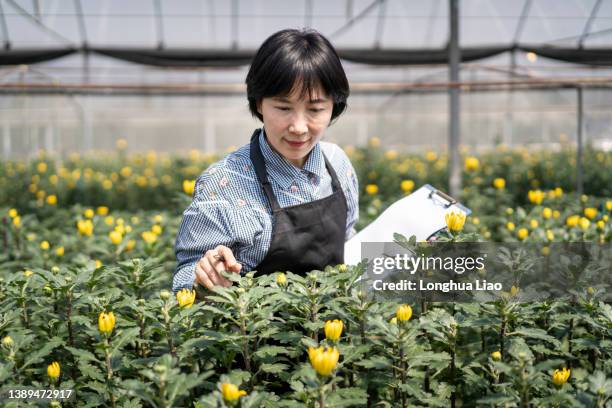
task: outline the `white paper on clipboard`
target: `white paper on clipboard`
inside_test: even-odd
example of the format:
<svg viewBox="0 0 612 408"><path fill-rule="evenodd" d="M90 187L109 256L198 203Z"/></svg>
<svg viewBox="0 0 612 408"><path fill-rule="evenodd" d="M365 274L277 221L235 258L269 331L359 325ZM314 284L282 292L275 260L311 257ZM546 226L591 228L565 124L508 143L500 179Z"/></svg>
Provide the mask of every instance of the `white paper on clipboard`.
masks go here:
<svg viewBox="0 0 612 408"><path fill-rule="evenodd" d="M399 233L408 238L412 235L416 236L417 241L425 240L437 232L446 227L445 214L450 211L459 211L469 215L472 211L461 204L454 201L431 185L426 184L411 194L395 202L389 207L375 220L345 243L344 252L344 260L346 265L356 265L365 257L361 253L361 243L368 242L393 243L393 233Z"/></svg>

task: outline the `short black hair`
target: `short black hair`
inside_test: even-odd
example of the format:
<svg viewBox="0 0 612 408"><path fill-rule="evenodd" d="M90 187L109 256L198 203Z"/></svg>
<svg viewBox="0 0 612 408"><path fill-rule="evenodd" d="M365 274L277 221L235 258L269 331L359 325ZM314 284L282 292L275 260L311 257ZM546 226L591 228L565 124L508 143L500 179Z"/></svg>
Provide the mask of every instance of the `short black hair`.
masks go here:
<svg viewBox="0 0 612 408"><path fill-rule="evenodd" d="M288 96L296 85L302 88L294 90L300 92L300 96L311 95L313 90L320 85L333 102L332 121L336 118L346 109L349 92L349 85L339 57L336 51L329 41L320 33L311 29L298 30L294 29L286 29L275 33L265 40L255 55L246 78L247 96L251 113L263 122L263 117L257 110L258 103L265 97Z"/></svg>

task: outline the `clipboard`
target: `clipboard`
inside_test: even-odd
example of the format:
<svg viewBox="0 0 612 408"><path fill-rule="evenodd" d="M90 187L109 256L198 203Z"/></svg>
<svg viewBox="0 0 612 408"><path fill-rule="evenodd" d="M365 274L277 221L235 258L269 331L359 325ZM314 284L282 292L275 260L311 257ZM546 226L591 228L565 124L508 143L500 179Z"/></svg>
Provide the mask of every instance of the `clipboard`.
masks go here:
<svg viewBox="0 0 612 408"><path fill-rule="evenodd" d="M347 241L344 248L344 262L348 265L356 265L364 258L370 258L371 254L361 254L362 243L381 242L381 250L384 254L397 253L400 247L394 243L393 233L399 233L407 237L415 235L418 241L427 240L446 227L445 214L451 211L461 212L467 215L471 214L471 210L443 192L430 185L426 184L411 194L395 202L389 207L375 220Z"/></svg>

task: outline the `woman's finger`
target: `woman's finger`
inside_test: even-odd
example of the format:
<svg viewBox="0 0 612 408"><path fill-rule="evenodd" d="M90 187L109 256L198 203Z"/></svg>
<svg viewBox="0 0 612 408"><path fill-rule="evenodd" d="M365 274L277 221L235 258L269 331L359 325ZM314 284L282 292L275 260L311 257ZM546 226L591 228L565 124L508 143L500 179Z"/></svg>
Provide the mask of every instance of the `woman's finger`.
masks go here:
<svg viewBox="0 0 612 408"><path fill-rule="evenodd" d="M199 263L206 275L213 284L214 285L221 285L218 275L210 261L207 256L205 256L200 259Z"/></svg>
<svg viewBox="0 0 612 408"><path fill-rule="evenodd" d="M220 245L215 248L215 249L223 258L225 261L225 266L226 270L238 273L240 272L242 265L236 261L233 253L230 248Z"/></svg>
<svg viewBox="0 0 612 408"><path fill-rule="evenodd" d="M196 276L196 283L201 284L207 288L207 289L212 290L214 286L214 285L205 272L202 268L199 262L196 266L195 272Z"/></svg>
<svg viewBox="0 0 612 408"><path fill-rule="evenodd" d="M229 287L233 284L220 273L226 269L224 263L218 259L215 258L216 253L213 253L216 251L209 251L205 258L207 262L211 265L210 268L212 269L211 274L214 274L215 278L212 280L225 287Z"/></svg>

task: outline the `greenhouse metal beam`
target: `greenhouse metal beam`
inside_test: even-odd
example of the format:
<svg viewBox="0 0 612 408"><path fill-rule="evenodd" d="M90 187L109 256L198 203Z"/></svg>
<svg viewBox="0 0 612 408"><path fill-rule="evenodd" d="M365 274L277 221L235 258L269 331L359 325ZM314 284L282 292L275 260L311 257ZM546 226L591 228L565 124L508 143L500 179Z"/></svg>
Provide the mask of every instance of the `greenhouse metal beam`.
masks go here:
<svg viewBox="0 0 612 408"><path fill-rule="evenodd" d="M85 50L88 46L88 39L85 21L84 22L84 17L82 7L81 0L74 0L74 4L76 13L78 18L78 22L79 32L82 45Z"/></svg>
<svg viewBox="0 0 612 408"><path fill-rule="evenodd" d="M313 6L313 0L305 0L305 17L304 26L306 27L310 27L312 26Z"/></svg>
<svg viewBox="0 0 612 408"><path fill-rule="evenodd" d="M532 0L526 0L523 6L519 20L513 38L513 45L516 45L519 41L521 35L532 4Z"/></svg>
<svg viewBox="0 0 612 408"><path fill-rule="evenodd" d="M579 196L583 194L583 143L584 121L583 92L583 88L580 86L577 87L577 141L576 164L576 191Z"/></svg>
<svg viewBox="0 0 612 408"><path fill-rule="evenodd" d="M153 0L155 13L155 22L157 38L157 48L160 50L164 48L164 29L163 24L162 11L161 0Z"/></svg>
<svg viewBox="0 0 612 408"><path fill-rule="evenodd" d="M6 50L10 50L11 46L8 29L2 4L2 1L0 0L0 22L2 30L4 41L4 49Z"/></svg>
<svg viewBox="0 0 612 408"><path fill-rule="evenodd" d="M379 6L377 22L375 34L374 48L379 49L381 44L382 35L384 31L384 24L386 20L385 17L386 6L387 2L384 0L380 0Z"/></svg>
<svg viewBox="0 0 612 408"><path fill-rule="evenodd" d="M353 17L349 18L349 20L329 36L330 39L334 39L348 29L354 24L369 14L376 6L380 4L384 0L375 0L371 3L358 14Z"/></svg>
<svg viewBox="0 0 612 408"><path fill-rule="evenodd" d="M602 1L603 0L597 0L592 9L588 19L583 30L582 34L579 39L578 44L579 49L580 48L584 48L583 47L584 42L588 36L589 35L592 23L601 5Z"/></svg>
<svg viewBox="0 0 612 408"><path fill-rule="evenodd" d="M458 199L462 186L459 149L460 141L460 88L456 87L449 88L449 110L450 114L449 123L449 155L450 159L449 168L449 189L451 196ZM460 79L459 77L460 59L461 58L459 44L459 0L449 0L449 19L450 27L449 50L449 78L451 83L458 83Z"/></svg>

